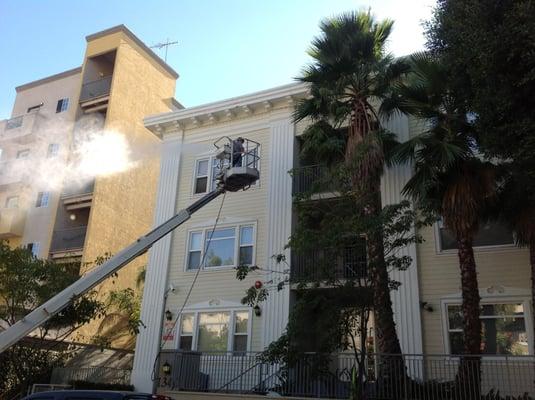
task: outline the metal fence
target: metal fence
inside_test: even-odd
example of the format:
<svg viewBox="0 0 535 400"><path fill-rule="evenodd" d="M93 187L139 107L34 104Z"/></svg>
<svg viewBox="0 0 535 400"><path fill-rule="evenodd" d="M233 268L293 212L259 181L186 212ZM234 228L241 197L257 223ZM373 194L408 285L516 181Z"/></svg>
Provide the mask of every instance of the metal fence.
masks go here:
<svg viewBox="0 0 535 400"><path fill-rule="evenodd" d="M355 394L355 378L358 368L353 353L343 353L329 355L308 354L290 365L266 362L259 357L259 353L230 353L209 353L174 351L162 351L159 361L158 387L164 390L265 394L272 391L285 396L346 399ZM509 396L525 399L533 398L535 394L535 356L496 356L488 357L436 355L386 355L372 354L367 356L363 367L364 379L360 391L361 398L378 400L411 399L435 400L440 399L505 399Z"/></svg>
<svg viewBox="0 0 535 400"><path fill-rule="evenodd" d="M82 88L79 101L81 102L86 101L107 95L110 93L112 78L112 76L110 75L97 80L86 83L82 85Z"/></svg>
<svg viewBox="0 0 535 400"><path fill-rule="evenodd" d="M120 369L104 367L88 367L84 368L76 367L58 367L53 370L51 378L51 384L59 385L60 384L69 384L73 381L82 381L96 383L117 384L128 385L130 384L131 370L125 369Z"/></svg>
<svg viewBox="0 0 535 400"><path fill-rule="evenodd" d="M358 279L367 277L368 272L367 263L366 240L361 238L355 245L337 249L317 249L301 252L296 251L292 252L291 265L291 279L293 282L302 281L313 281L325 279Z"/></svg>
<svg viewBox="0 0 535 400"><path fill-rule="evenodd" d="M92 181L81 183L71 183L73 182L68 183L64 186L63 191L61 195L62 198L65 198L77 196L89 194L93 193L95 181L91 180Z"/></svg>
<svg viewBox="0 0 535 400"><path fill-rule="evenodd" d="M54 231L50 248L50 252L54 252L71 250L75 250L82 249L84 245L87 230L87 226L79 226L81 227L68 228Z"/></svg>
<svg viewBox="0 0 535 400"><path fill-rule="evenodd" d="M336 184L329 172L328 167L321 165L312 165L310 166L298 167L291 170L293 185L293 195L310 192L311 193L320 193L333 192L337 189Z"/></svg>

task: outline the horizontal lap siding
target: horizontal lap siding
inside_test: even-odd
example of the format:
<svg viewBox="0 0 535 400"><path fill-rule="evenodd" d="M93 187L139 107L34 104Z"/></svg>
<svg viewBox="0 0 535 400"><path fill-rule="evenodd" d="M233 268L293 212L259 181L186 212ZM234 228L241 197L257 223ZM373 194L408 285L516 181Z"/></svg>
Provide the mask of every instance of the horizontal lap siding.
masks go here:
<svg viewBox="0 0 535 400"><path fill-rule="evenodd" d="M219 225L227 224L229 219L242 219L246 222L256 222L256 248L255 263L261 268L266 258L267 220L266 202L269 179L268 173L269 169L269 129L258 129L239 135L252 139L261 143L260 155L261 159L260 175L260 183L246 191L226 194ZM173 310L180 309L196 272L184 272L188 232L195 226L202 225L211 229L224 196L220 196L195 214L187 223L173 233L172 240L169 275L169 282L175 286L176 290L169 295L166 307ZM187 305L204 302L214 299L229 301L239 303L243 297L247 288L251 286L255 280L262 280L263 276L253 272L243 281L236 280L236 272L233 268L217 270L205 270L201 271ZM192 196L193 175L195 164L195 160L199 158L195 153L186 151L189 147L202 153L210 149L214 140L210 139L205 142L206 146L186 145L181 164L181 168L177 204L177 210L185 208L201 196ZM253 312L251 350L261 350L261 317L256 317Z"/></svg>

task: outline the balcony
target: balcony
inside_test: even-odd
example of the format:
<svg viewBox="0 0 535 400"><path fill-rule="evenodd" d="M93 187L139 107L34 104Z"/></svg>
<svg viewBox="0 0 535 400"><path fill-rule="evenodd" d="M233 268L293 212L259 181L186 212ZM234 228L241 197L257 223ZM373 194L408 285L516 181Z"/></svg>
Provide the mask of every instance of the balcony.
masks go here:
<svg viewBox="0 0 535 400"><path fill-rule="evenodd" d="M50 253L74 253L81 252L84 246L85 239L87 230L87 226L79 226L79 227L60 229L54 231L50 248Z"/></svg>
<svg viewBox="0 0 535 400"><path fill-rule="evenodd" d="M91 180L92 181L81 183L69 183L65 184L63 191L61 195L61 198L67 210L72 210L82 208L90 207L91 205L93 195L95 179Z"/></svg>
<svg viewBox="0 0 535 400"><path fill-rule="evenodd" d="M24 230L25 220L25 212L17 208L12 208L8 209L4 209L0 211L0 239L4 239L22 236Z"/></svg>
<svg viewBox="0 0 535 400"><path fill-rule="evenodd" d="M367 262L366 243L365 239L360 239L356 245L335 249L316 249L304 252L292 251L291 269L291 282L308 282L324 280L336 280L359 279L366 278L368 273Z"/></svg>
<svg viewBox="0 0 535 400"><path fill-rule="evenodd" d="M331 197L335 196L337 188L336 182L334 182L327 166L319 165L310 165L312 166L297 167L292 170L293 192L294 195L301 195L306 193L315 194L326 194L331 193Z"/></svg>
<svg viewBox="0 0 535 400"><path fill-rule="evenodd" d="M79 102L85 112L91 112L101 110L106 108L111 88L112 78L112 74L99 79L83 84L82 87Z"/></svg>
<svg viewBox="0 0 535 400"><path fill-rule="evenodd" d="M35 131L38 125L38 121L41 116L38 111L34 111L27 114L0 121L0 140L15 140L20 144L27 144L34 141L36 138Z"/></svg>

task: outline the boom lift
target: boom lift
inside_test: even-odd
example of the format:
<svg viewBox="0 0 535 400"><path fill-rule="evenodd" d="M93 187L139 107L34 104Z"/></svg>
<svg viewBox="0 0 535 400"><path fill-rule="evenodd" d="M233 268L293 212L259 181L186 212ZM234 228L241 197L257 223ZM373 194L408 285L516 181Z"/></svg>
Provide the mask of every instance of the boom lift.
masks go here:
<svg viewBox="0 0 535 400"><path fill-rule="evenodd" d="M258 153L259 143L252 140L242 139L244 144L236 146L236 141L226 136L215 142L218 171L215 188L207 194L165 222L146 234L105 262L83 276L71 285L35 309L12 326L0 333L0 353L23 338L65 308L78 297L84 294L108 277L145 252L157 241L184 223L197 211L226 191L235 192L241 189L245 190L259 179L258 165L259 161Z"/></svg>

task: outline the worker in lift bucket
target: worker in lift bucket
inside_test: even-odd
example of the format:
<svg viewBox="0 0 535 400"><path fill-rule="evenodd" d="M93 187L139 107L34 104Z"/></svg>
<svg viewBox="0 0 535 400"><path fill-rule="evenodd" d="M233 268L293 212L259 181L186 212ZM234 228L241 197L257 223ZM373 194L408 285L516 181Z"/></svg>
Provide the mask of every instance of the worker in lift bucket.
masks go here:
<svg viewBox="0 0 535 400"><path fill-rule="evenodd" d="M233 140L232 164L233 167L241 167L242 165L242 158L245 151L244 146L243 147L244 139L241 137L239 137L235 140Z"/></svg>

